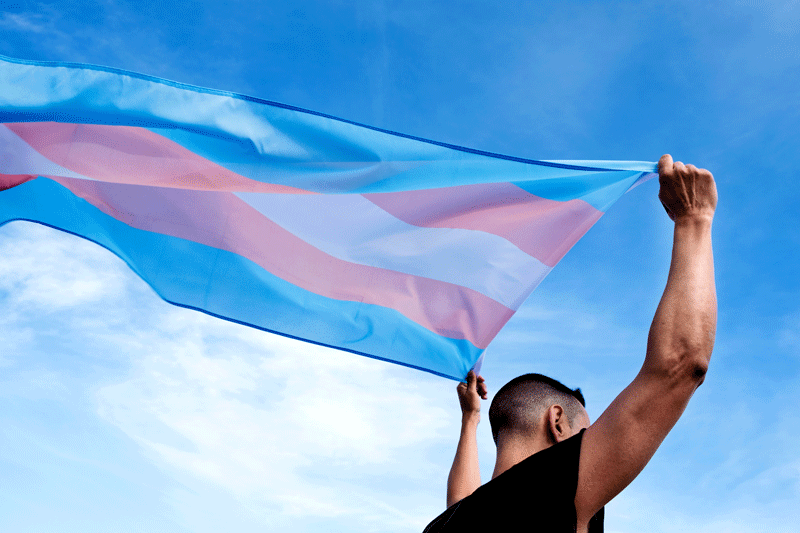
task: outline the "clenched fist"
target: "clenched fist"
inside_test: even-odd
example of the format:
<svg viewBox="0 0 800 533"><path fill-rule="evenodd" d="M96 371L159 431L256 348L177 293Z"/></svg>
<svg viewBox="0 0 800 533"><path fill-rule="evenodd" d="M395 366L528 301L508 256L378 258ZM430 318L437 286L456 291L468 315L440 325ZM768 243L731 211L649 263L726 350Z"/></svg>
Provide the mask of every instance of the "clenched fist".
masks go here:
<svg viewBox="0 0 800 533"><path fill-rule="evenodd" d="M707 170L697 168L691 164L685 165L681 162L674 162L670 154L665 154L660 159L658 165L660 189L659 198L671 219L676 222L685 218L713 218L717 203L717 192L713 175Z"/></svg>
<svg viewBox="0 0 800 533"><path fill-rule="evenodd" d="M459 383L457 387L457 391L461 407L462 414L467 415L472 414L476 414L480 412L480 399L487 399L487 388L484 382L484 378L476 375L471 369L468 374L466 383Z"/></svg>

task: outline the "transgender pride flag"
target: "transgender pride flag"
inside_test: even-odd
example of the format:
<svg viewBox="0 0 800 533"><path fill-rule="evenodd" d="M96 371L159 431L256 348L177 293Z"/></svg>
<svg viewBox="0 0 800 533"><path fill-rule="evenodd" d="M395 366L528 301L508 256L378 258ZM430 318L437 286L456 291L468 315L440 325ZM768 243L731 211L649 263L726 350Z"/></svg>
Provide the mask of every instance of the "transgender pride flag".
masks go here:
<svg viewBox="0 0 800 533"><path fill-rule="evenodd" d="M594 161L539 161L508 157L411 137L288 106L222 91L204 89L113 69L77 64L33 62L0 57L0 225L15 219L33 221L89 239L118 255L167 302L261 329L459 379L475 366L489 342L560 259L622 194L655 172L655 163Z"/></svg>

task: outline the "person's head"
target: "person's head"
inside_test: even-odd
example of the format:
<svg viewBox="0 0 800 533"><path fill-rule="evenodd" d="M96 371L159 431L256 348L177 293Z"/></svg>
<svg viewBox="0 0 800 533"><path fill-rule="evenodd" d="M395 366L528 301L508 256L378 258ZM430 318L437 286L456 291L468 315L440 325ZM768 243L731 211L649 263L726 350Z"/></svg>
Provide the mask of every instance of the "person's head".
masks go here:
<svg viewBox="0 0 800 533"><path fill-rule="evenodd" d="M489 419L495 444L499 446L502 442L519 438L527 439L541 437L552 444L576 434L582 429L589 426L588 414L585 409L585 400L579 388L572 390L554 379L538 374L526 374L512 380L501 388L493 398L489 411Z"/></svg>

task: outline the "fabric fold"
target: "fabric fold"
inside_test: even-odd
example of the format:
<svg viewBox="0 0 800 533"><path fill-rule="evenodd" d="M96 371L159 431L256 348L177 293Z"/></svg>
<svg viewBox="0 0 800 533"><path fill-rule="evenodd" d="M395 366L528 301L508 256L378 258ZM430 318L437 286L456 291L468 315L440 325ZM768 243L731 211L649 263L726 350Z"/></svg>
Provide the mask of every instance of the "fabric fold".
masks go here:
<svg viewBox="0 0 800 533"><path fill-rule="evenodd" d="M267 331L412 367L459 381L483 359L484 350L527 297L556 264L622 194L655 175L656 163L609 161L540 161L501 155L408 136L269 101L221 91L200 88L120 70L78 64L34 62L0 57L0 225L16 219L37 222L92 240L118 255L166 301Z"/></svg>

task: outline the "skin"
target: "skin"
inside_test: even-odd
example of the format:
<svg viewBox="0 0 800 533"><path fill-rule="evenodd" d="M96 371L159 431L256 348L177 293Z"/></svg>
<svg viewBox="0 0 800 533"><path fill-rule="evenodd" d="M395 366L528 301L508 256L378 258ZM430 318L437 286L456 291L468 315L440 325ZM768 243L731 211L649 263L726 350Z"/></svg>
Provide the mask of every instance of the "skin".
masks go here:
<svg viewBox="0 0 800 533"><path fill-rule="evenodd" d="M627 486L641 471L682 414L695 390L705 379L715 339L717 312L711 233L711 226L717 203L715 180L709 171L674 161L667 153L659 161L659 197L668 215L675 222L671 263L667 283L650 329L644 363L637 375L592 425L586 413L571 427L561 405L556 404L543 411L536 435L517 436L499 440L493 478L533 454L568 438L586 428L581 448L578 485L575 500L578 532L585 532L590 518ZM470 494L480 486L476 433L480 415L480 401L488 397L484 380L470 371L466 382L458 385L457 390L462 410L461 436L448 482L447 507Z"/></svg>
<svg viewBox="0 0 800 533"><path fill-rule="evenodd" d="M466 383L459 383L457 391L462 413L461 433L453 465L449 474L447 490L447 507L457 502L473 492L481 485L480 476L476 433L480 418L480 401L487 399L488 392L483 377L476 377L472 370L468 374Z"/></svg>
<svg viewBox="0 0 800 533"><path fill-rule="evenodd" d="M536 427L545 429L525 438L498 438L497 458L493 475L493 479L521 461L534 454L575 435L585 428L590 427L590 420L587 412L583 409L580 417L571 425L562 406L558 404L554 404L544 411L537 422Z"/></svg>

